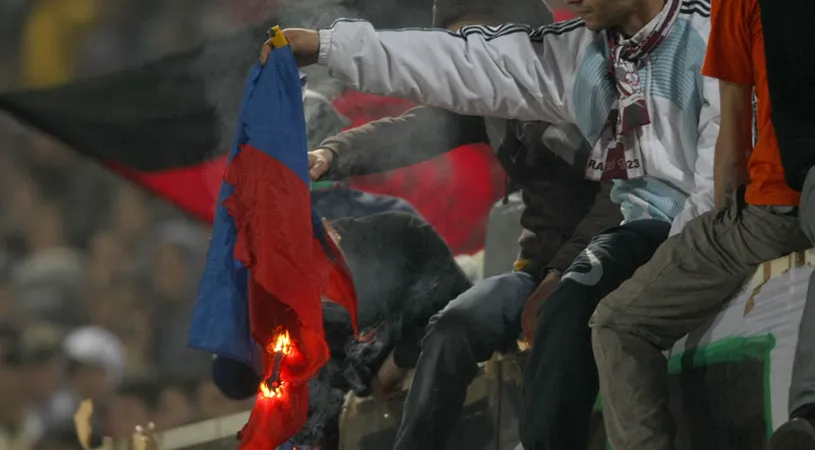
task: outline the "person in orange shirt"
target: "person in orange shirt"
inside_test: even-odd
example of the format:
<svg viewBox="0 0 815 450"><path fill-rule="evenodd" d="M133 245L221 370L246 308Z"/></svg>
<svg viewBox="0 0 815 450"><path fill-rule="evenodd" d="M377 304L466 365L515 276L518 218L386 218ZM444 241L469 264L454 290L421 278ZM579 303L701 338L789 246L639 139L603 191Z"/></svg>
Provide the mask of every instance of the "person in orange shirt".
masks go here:
<svg viewBox="0 0 815 450"><path fill-rule="evenodd" d="M719 80L721 119L714 161L714 192L716 209L690 222L682 233L666 241L657 251L650 262L638 270L633 277L600 302L591 320L594 353L599 372L606 428L611 445L616 450L673 450L676 426L668 409L667 365L662 351L671 348L677 340L715 315L761 263L810 247L811 243L801 229L797 218L800 194L787 186L771 115L760 10L757 0L713 0L711 7L711 30L702 74ZM753 90L757 98L756 128L757 140L753 143Z"/></svg>
<svg viewBox="0 0 815 450"><path fill-rule="evenodd" d="M788 0L782 3L775 0L759 0L762 26L764 30L766 66L773 120L787 182L790 187L801 190L800 215L802 231L815 241L815 110L811 107L815 101L815 60L807 56L815 54L815 33L811 27L815 16L815 3L810 0ZM801 319L789 393L789 406L790 420L775 431L769 443L768 450L815 450L815 287L815 272L811 276L805 305Z"/></svg>

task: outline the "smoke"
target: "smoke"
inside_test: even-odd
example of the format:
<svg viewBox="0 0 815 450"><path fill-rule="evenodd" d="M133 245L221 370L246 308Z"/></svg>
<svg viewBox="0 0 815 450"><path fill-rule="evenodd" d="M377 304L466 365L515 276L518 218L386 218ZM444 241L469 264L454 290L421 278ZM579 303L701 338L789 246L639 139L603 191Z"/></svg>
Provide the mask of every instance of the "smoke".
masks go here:
<svg viewBox="0 0 815 450"><path fill-rule="evenodd" d="M230 37L212 40L202 46L197 62L193 66L192 75L204 83L206 100L217 112L219 119L219 142L216 148L218 152L230 147L246 74L256 60L266 36L266 30L272 26L308 28L316 29L328 27L338 18L363 18L369 20L377 27L388 28L429 25L432 12L432 0L249 0L251 13L263 18L255 21L256 25ZM313 67L304 70L309 77L309 88L332 99L344 88L331 79L323 68ZM246 7L247 0L233 4Z"/></svg>
<svg viewBox="0 0 815 450"><path fill-rule="evenodd" d="M278 3L258 0L252 0L245 13L255 14L261 20L253 20L254 24L232 36L219 37L203 44L196 59L191 68L191 76L202 83L206 101L215 111L218 118L217 130L218 142L213 144L213 154L219 154L231 146L240 102L246 77L251 67L256 61L262 45L266 38L266 32L270 26L317 28L328 26L338 17L359 17L359 12L345 6L342 0L282 0ZM327 80L327 75L315 74L309 72L315 79L310 79L310 87L320 84L316 79ZM247 7L246 1L231 3L234 7ZM217 199L217 192L211 192L212 197Z"/></svg>

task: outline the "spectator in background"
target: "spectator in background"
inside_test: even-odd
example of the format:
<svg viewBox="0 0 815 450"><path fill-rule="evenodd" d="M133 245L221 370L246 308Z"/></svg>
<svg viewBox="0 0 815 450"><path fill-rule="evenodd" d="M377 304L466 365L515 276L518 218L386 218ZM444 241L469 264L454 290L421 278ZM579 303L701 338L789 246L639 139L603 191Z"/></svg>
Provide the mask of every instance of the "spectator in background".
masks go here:
<svg viewBox="0 0 815 450"><path fill-rule="evenodd" d="M29 87L41 87L55 85L68 81L74 76L80 44L84 33L95 20L97 2L93 0L36 0L33 9L27 19L23 34L22 67L22 81Z"/></svg>
<svg viewBox="0 0 815 450"><path fill-rule="evenodd" d="M22 356L20 350L20 336L18 331L4 324L0 324L0 449L7 450L28 450L43 433L43 429L28 401L25 390L20 387L24 384L24 373L22 369Z"/></svg>
<svg viewBox="0 0 815 450"><path fill-rule="evenodd" d="M125 268L127 263L126 251L127 247L125 242L121 239L112 231L103 229L94 234L91 238L89 244L89 252L86 270L87 270L87 282L90 289L107 287L112 285L117 274L116 271Z"/></svg>
<svg viewBox="0 0 815 450"><path fill-rule="evenodd" d="M67 411L66 416L56 418L57 423L62 424L70 423L74 412L82 400L90 399L102 409L121 383L124 367L124 349L120 339L107 330L96 327L81 327L70 332L65 338L62 344L62 351L67 365L65 377L67 383L57 395L58 401L65 406L62 411ZM103 413L93 416L97 419L105 415Z"/></svg>
<svg viewBox="0 0 815 450"><path fill-rule="evenodd" d="M116 318L115 332L124 340L126 355L126 372L128 376L146 376L157 373L163 373L158 361L156 361L154 352L156 340L154 313L151 309L151 305L146 305L142 297L135 297L134 301L122 305ZM184 328L184 323L179 323L177 327ZM142 291L136 291L135 295ZM125 291L131 293L134 291Z"/></svg>
<svg viewBox="0 0 815 450"><path fill-rule="evenodd" d="M33 450L83 450L83 449L74 430L59 429L48 433L33 448Z"/></svg>
<svg viewBox="0 0 815 450"><path fill-rule="evenodd" d="M136 380L125 380L113 395L105 419L107 423L105 435L109 435L115 439L128 439L133 435L135 426L141 424L145 426L149 423L154 421L158 409L159 387L157 383L150 379L138 379Z"/></svg>
<svg viewBox="0 0 815 450"><path fill-rule="evenodd" d="M28 257L18 264L13 273L17 306L24 315L52 321L65 326L77 326L83 318L81 312L75 305L79 302L80 284L84 279L81 253L71 247L67 239L62 213L56 204L40 204L36 209L32 223L27 229L27 241L30 253Z"/></svg>
<svg viewBox="0 0 815 450"><path fill-rule="evenodd" d="M65 371L65 360L60 346L62 337L62 331L59 327L46 322L27 326L21 337L22 372L26 381L24 387L29 402L36 412L38 421L44 430L51 430L65 425L65 418L73 414L74 403L65 397L57 395L59 391L63 386Z"/></svg>
<svg viewBox="0 0 815 450"><path fill-rule="evenodd" d="M155 302L153 311L154 323L153 348L155 359L164 373L173 377L188 378L196 378L207 372L210 364L209 357L204 353L192 350L186 347L194 295L203 265L206 238L200 230L180 221L163 224L155 231L155 237L150 239L154 246L148 261L152 294Z"/></svg>
<svg viewBox="0 0 815 450"><path fill-rule="evenodd" d="M124 247L128 249L136 249L153 237L148 235L156 219L152 210L147 195L133 186L124 184L118 188L115 196L111 202L111 215L110 220L112 231Z"/></svg>
<svg viewBox="0 0 815 450"><path fill-rule="evenodd" d="M208 418L220 417L237 413L250 408L254 400L253 394L257 392L256 388L258 384L254 383L255 389L252 390L252 396L243 400L234 400L227 398L215 384L212 379L207 378L199 382L196 391L197 405L200 412L203 417Z"/></svg>
<svg viewBox="0 0 815 450"><path fill-rule="evenodd" d="M12 257L6 249L0 248L0 317L9 322L13 322L16 317L17 308L15 302L13 291L12 279L11 275Z"/></svg>
<svg viewBox="0 0 815 450"><path fill-rule="evenodd" d="M200 415L197 410L196 393L197 384L192 380L179 380L165 382L159 395L158 402L158 410L155 417L155 423L159 429L167 429L186 424L198 418Z"/></svg>

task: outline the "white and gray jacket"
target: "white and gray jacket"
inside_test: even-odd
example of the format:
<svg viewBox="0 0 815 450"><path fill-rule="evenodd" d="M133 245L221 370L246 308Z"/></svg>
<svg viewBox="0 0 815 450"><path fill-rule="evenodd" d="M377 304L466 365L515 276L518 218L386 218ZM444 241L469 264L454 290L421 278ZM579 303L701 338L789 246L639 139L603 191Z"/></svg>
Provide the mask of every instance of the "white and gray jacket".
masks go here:
<svg viewBox="0 0 815 450"><path fill-rule="evenodd" d="M616 98L615 88L609 77L608 48L604 34L588 30L581 19L535 28L510 24L495 27L467 26L456 32L437 29L417 29L376 31L369 22L342 20L320 32L319 63L328 67L332 76L358 90L374 94L406 97L423 104L444 108L464 114L577 125L587 141L595 143ZM637 145L641 147L646 173L646 178L634 180L616 180L611 199L620 204L625 221L654 218L673 222L672 233L677 232L691 219L713 207L713 153L719 125L719 98L717 82L700 74L709 32L709 0L683 0L680 15L668 36L641 67L640 74L646 85L646 100L653 123L637 129Z"/></svg>

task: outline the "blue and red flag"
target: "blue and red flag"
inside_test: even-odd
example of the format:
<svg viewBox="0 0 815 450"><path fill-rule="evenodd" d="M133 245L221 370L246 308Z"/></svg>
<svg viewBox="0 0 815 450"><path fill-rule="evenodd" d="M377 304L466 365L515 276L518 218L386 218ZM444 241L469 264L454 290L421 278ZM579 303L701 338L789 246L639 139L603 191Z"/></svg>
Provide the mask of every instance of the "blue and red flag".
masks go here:
<svg viewBox="0 0 815 450"><path fill-rule="evenodd" d="M308 405L307 382L330 357L323 330L321 301L323 297L347 307L356 325L356 298L351 276L340 250L326 232L320 218L311 207L308 172L306 129L299 72L291 50L284 41L270 55L265 65L255 64L247 81L234 141L230 151L219 196L210 247L191 323L189 346L251 365L263 376L257 401L249 422L242 432L241 448L273 449L298 432L307 419Z"/></svg>

